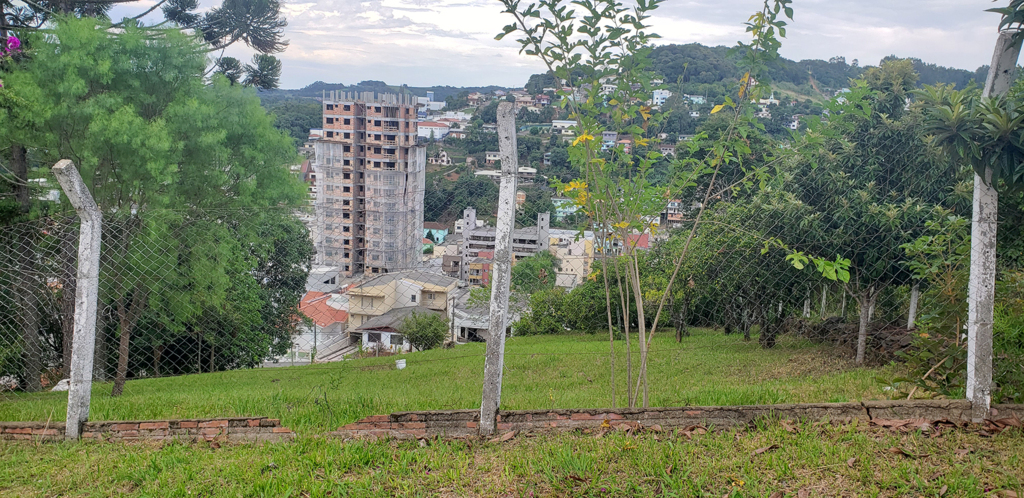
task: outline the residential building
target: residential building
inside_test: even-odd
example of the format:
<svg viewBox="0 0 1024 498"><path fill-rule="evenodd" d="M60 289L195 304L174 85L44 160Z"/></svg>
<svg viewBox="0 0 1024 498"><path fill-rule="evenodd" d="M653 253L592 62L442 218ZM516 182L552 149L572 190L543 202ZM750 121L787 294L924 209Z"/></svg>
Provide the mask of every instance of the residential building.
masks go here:
<svg viewBox="0 0 1024 498"><path fill-rule="evenodd" d="M544 94L539 94L535 96L535 105L539 107L546 107L551 104L551 96Z"/></svg>
<svg viewBox="0 0 1024 498"><path fill-rule="evenodd" d="M692 95L684 94L683 97L689 100L692 104L699 105L703 105L707 102L704 96L696 95Z"/></svg>
<svg viewBox="0 0 1024 498"><path fill-rule="evenodd" d="M699 118L701 115L699 111L690 111L688 115L692 118Z"/></svg>
<svg viewBox="0 0 1024 498"><path fill-rule="evenodd" d="M660 153L665 156L674 156L676 152L674 144L660 144L659 149Z"/></svg>
<svg viewBox="0 0 1024 498"><path fill-rule="evenodd" d="M467 267L465 271L465 279L468 284L476 286L485 286L489 285L493 262L493 252L481 252L480 256L473 258L469 258L467 262Z"/></svg>
<svg viewBox="0 0 1024 498"><path fill-rule="evenodd" d="M408 340L401 336L400 328L402 321L413 313L437 313L447 316L449 312L449 296L458 286L458 279L439 274L410 270L379 275L349 289L349 328L354 339L359 340L363 349L409 350Z"/></svg>
<svg viewBox="0 0 1024 498"><path fill-rule="evenodd" d="M551 124L552 124L552 133L558 133L564 135L574 135L572 128L577 125L576 121L572 120L553 120Z"/></svg>
<svg viewBox="0 0 1024 498"><path fill-rule="evenodd" d="M426 159L428 164L445 165L452 165L453 161L446 151L444 149L440 149L436 154Z"/></svg>
<svg viewBox="0 0 1024 498"><path fill-rule="evenodd" d="M560 261L556 274L556 286L571 289L583 283L590 274L595 252L594 233L586 230L581 237L577 230L552 229L549 233L550 239L550 251Z"/></svg>
<svg viewBox="0 0 1024 498"><path fill-rule="evenodd" d="M435 140L442 140L449 132L450 127L448 124L434 121L422 121L417 124L419 138L420 137Z"/></svg>
<svg viewBox="0 0 1024 498"><path fill-rule="evenodd" d="M665 209L661 214L661 224L670 227L678 226L683 222L684 212L682 205L682 201L679 199L671 199L667 204Z"/></svg>
<svg viewBox="0 0 1024 498"><path fill-rule="evenodd" d="M657 89L652 91L652 104L655 106L659 106L664 105L668 98L672 96L672 92L668 90L662 89Z"/></svg>
<svg viewBox="0 0 1024 498"><path fill-rule="evenodd" d="M537 226L513 229L512 237L514 259L520 259L549 249L550 213L545 212L537 214ZM486 226L473 228L477 226L475 208L465 208L464 215L465 225L461 253L462 257L479 257L481 252L493 252L495 248L495 242L496 228Z"/></svg>
<svg viewBox="0 0 1024 498"><path fill-rule="evenodd" d="M490 96L477 92L473 92L468 95L467 100L469 105L473 107L479 107L487 104L490 100Z"/></svg>
<svg viewBox="0 0 1024 498"><path fill-rule="evenodd" d="M494 164L496 162L501 160L500 152L487 151L485 154L485 164L490 165Z"/></svg>
<svg viewBox="0 0 1024 498"><path fill-rule="evenodd" d="M453 233L456 234L463 234L466 225L466 221L463 217L455 221ZM473 219L476 228L480 228L485 226L486 224L484 220L479 220Z"/></svg>
<svg viewBox="0 0 1024 498"><path fill-rule="evenodd" d="M558 221L563 221L568 216L575 214L579 209L579 207L573 199L554 197L550 199L555 208L554 219Z"/></svg>
<svg viewBox="0 0 1024 498"><path fill-rule="evenodd" d="M342 274L349 277L363 273L377 274L415 267L420 261L425 173L425 147L417 146L416 98L406 95L332 92L323 101L324 138L317 141L314 166L318 183L316 221L322 236L317 248L317 263L340 267Z"/></svg>
<svg viewBox="0 0 1024 498"><path fill-rule="evenodd" d="M449 234L449 228L443 224L435 222L423 222L423 237L426 238L429 234L436 243L442 243Z"/></svg>

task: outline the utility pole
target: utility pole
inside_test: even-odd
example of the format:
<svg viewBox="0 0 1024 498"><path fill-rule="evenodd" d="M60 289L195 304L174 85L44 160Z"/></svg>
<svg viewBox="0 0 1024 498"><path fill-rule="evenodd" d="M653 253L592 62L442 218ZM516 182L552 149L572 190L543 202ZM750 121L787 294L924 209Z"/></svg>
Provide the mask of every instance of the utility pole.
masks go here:
<svg viewBox="0 0 1024 498"><path fill-rule="evenodd" d="M976 171L974 181L969 290L967 370L966 396L972 403L972 421L978 423L988 418L991 404L994 305L996 270L996 247L998 196L991 168L987 167L982 178ZM1004 30L999 33L983 94L984 98L997 97L1005 94L1010 88L1021 48L1021 39L1017 38L1018 30Z"/></svg>
<svg viewBox="0 0 1024 498"><path fill-rule="evenodd" d="M75 166L70 160L61 160L53 166L52 171L81 220L72 347L71 373L66 416L65 439L80 439L82 424L88 420L90 407L97 315L98 286L102 232L102 215Z"/></svg>
<svg viewBox="0 0 1024 498"><path fill-rule="evenodd" d="M489 333L486 346L483 389L479 429L480 435L490 435L496 431L496 418L500 404L506 327L508 319L511 265L513 256L512 237L515 220L517 177L517 147L514 109L512 103L502 101L497 110L499 145L501 160L501 175L496 226L494 261L491 283L491 296L489 318Z"/></svg>

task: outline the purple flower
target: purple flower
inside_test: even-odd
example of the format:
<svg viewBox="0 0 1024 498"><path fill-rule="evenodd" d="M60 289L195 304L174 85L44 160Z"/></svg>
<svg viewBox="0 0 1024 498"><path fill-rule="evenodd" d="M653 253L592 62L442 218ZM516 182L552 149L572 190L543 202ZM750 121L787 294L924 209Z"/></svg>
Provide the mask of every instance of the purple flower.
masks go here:
<svg viewBox="0 0 1024 498"><path fill-rule="evenodd" d="M9 54L18 51L21 45L20 41L17 37L12 35L6 39L5 44L5 51Z"/></svg>

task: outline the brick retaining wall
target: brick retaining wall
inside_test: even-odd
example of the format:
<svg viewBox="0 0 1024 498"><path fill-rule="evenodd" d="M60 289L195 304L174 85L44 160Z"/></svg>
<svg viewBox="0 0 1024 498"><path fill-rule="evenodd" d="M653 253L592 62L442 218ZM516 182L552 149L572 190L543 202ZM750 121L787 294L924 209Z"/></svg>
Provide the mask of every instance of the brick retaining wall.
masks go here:
<svg viewBox="0 0 1024 498"><path fill-rule="evenodd" d="M947 420L957 423L970 421L970 402L966 400L914 400L910 401L871 401L860 403L835 403L624 409L527 410L503 411L499 413L497 428L499 432L561 432L579 429L644 427L665 430L701 425L722 428L748 425L758 419L769 418L803 421L825 421L848 423L857 420L865 422L875 419L898 420L908 419ZM473 437L478 435L479 410L451 410L445 411L402 412L368 417L342 427L330 435L346 439L384 437L410 439L433 436L448 437ZM1016 417L1024 420L1024 405L995 405L993 418Z"/></svg>
<svg viewBox="0 0 1024 498"><path fill-rule="evenodd" d="M82 432L82 440L127 441L145 440L150 441L171 440L233 442L272 441L284 441L294 439L295 435L290 429L281 426L279 420L262 417L240 417L232 418L169 420L121 421L85 422ZM63 440L65 427L63 422L0 422L0 440Z"/></svg>

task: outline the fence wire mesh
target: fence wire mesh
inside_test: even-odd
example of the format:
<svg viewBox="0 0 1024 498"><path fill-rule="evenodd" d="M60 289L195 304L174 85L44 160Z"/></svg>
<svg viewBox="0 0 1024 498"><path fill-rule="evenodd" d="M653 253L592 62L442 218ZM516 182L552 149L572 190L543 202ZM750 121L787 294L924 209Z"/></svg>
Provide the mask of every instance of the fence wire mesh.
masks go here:
<svg viewBox="0 0 1024 498"><path fill-rule="evenodd" d="M654 405L720 401L706 391L679 388L680 355L707 355L732 346L746 348L730 367L758 379L772 376L759 370L774 348L830 350L832 360L810 375L848 370L859 355L870 365L902 360L892 373L891 395L963 396L970 237L970 175L927 145L910 108L906 119L871 118L838 131L818 130L813 150L795 150L767 137L751 139L762 153L682 188L674 187L677 161L707 153L711 140L665 134L649 148L665 151L652 186L670 192L646 229L621 238L589 220L575 201L549 183L578 178L568 161L571 132L524 129L519 136L519 180L508 334L513 337L552 336L537 343L508 344L510 386L502 402L519 409L566 405L626 404L639 368L637 294L643 299L644 331L656 326L649 377ZM465 345L487 340L489 289L494 262L499 160L496 134L480 129L435 141L402 132L414 118L403 114L410 108L386 100L346 110L348 97L325 100L325 116L340 123L310 147L309 161L296 171L309 184L310 206L302 209L224 210L142 210L104 215L94 380L112 383L116 395L142 379L235 370L308 365L338 372L338 362L439 348L456 350L421 361L465 367L464 358L483 358L483 349ZM6 387L36 392L68 377L77 255L77 218L67 213L4 226L0 259L0 374ZM996 400L1020 400L1022 348L1020 256L1007 251L997 292ZM850 259L848 283L827 278L794 253ZM1002 245L1019 231L1019 197L1006 197ZM561 378L541 394L524 379L535 374ZM614 368L617 395L580 399L577 393L606 391ZM479 373L449 372L451 382L479 384ZM461 395L436 402L439 408L472 407ZM744 400L779 403L790 398L769 393ZM612 353L597 346L611 321ZM630 286L628 265L636 265L639 281ZM750 172L762 166L769 173L755 179ZM846 399L823 393L821 401ZM733 381L706 379L709 386Z"/></svg>

